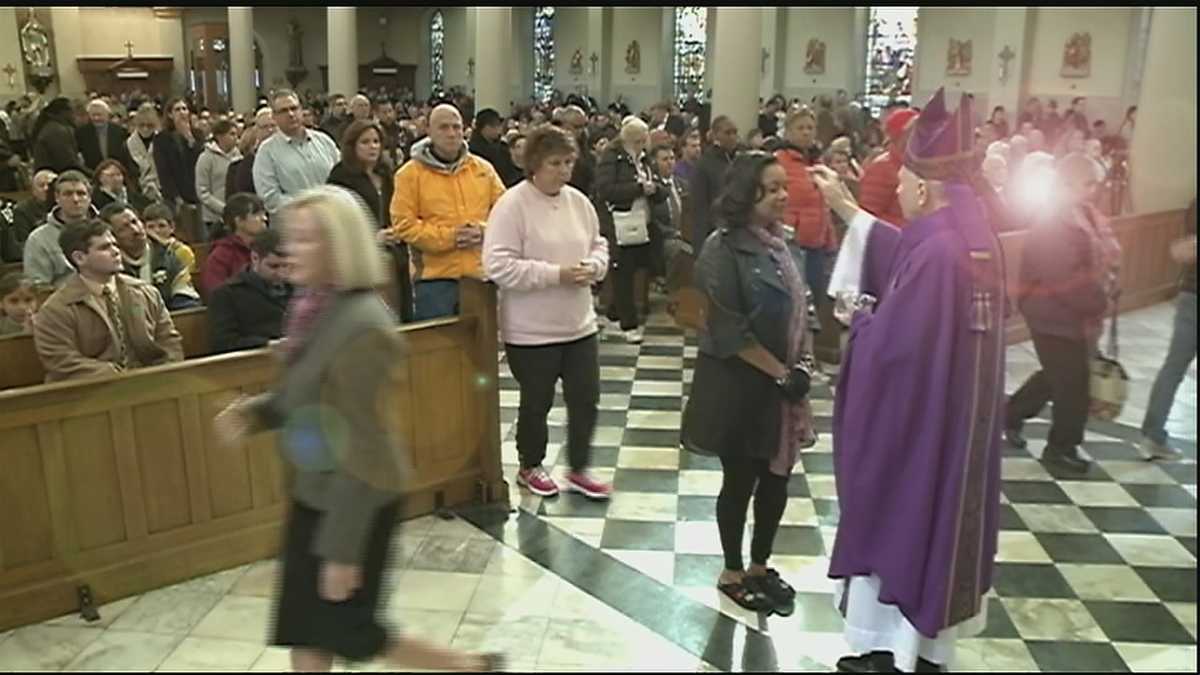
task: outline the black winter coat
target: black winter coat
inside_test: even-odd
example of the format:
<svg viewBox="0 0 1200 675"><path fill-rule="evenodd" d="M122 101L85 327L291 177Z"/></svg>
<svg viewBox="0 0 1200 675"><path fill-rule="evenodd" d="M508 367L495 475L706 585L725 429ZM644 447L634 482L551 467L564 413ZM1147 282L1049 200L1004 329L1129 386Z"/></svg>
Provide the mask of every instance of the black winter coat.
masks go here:
<svg viewBox="0 0 1200 675"><path fill-rule="evenodd" d="M284 315L292 294L290 286L286 295L273 297L265 281L254 270L247 269L220 286L210 294L208 312L212 353L222 353L264 347L271 340L280 338L283 333Z"/></svg>
<svg viewBox="0 0 1200 675"><path fill-rule="evenodd" d="M183 136L176 131L162 133L153 142L153 155L164 199L174 207L177 197L189 204L198 204L199 200L196 192L195 169L197 161L204 150L204 143L196 136L193 144L189 146Z"/></svg>
<svg viewBox="0 0 1200 675"><path fill-rule="evenodd" d="M713 207L723 188L725 180L725 175L732 163L736 153L729 153L715 145L710 145L704 152L694 168L689 187L693 232L691 242L698 247L703 244L715 226L715 211Z"/></svg>

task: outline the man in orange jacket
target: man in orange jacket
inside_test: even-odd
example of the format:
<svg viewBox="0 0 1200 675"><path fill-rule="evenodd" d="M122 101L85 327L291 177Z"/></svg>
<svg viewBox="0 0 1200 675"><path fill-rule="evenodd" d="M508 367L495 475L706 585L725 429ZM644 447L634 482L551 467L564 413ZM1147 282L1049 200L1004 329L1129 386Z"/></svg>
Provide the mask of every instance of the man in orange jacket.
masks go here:
<svg viewBox="0 0 1200 675"><path fill-rule="evenodd" d="M414 319L420 321L453 315L458 312L459 280L463 277L482 278L481 250L484 226L492 208L504 191L503 183L491 163L469 152L464 136L462 115L453 105L443 104L434 108L429 117L429 137L412 146L411 158L395 175L395 189L390 208L393 234L411 246L416 268Z"/></svg>
<svg viewBox="0 0 1200 675"><path fill-rule="evenodd" d="M900 109L891 113L884 122L884 130L889 140L888 151L878 156L865 167L860 186L860 206L872 215L886 222L902 227L906 224L897 196L903 151L910 123L917 117L918 113L910 109Z"/></svg>

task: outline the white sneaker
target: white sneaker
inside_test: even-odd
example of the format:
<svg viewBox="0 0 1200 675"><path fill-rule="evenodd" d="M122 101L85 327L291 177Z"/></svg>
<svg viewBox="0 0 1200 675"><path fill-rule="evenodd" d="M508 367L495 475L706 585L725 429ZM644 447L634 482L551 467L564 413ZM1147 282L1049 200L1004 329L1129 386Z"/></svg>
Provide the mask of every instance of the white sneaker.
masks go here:
<svg viewBox="0 0 1200 675"><path fill-rule="evenodd" d="M1182 452L1178 449L1165 444L1158 443L1147 438L1142 441L1138 448L1142 457L1148 461L1161 460L1169 461L1178 459L1182 457Z"/></svg>
<svg viewBox="0 0 1200 675"><path fill-rule="evenodd" d="M627 342L631 344L641 344L644 340L644 328L639 327L632 330L624 331L624 335Z"/></svg>

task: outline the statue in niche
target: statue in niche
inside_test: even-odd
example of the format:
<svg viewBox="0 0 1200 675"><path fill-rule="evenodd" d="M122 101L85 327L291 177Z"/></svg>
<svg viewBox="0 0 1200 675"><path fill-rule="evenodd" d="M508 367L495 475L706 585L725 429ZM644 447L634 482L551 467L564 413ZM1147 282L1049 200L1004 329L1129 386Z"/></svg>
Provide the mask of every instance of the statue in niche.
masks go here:
<svg viewBox="0 0 1200 675"><path fill-rule="evenodd" d="M972 68L972 40L959 40L951 38L949 42L946 71L946 76L965 76L970 75Z"/></svg>
<svg viewBox="0 0 1200 675"><path fill-rule="evenodd" d="M636 74L640 73L640 46L638 40L633 40L627 48L625 60L626 62L625 72L629 74Z"/></svg>
<svg viewBox="0 0 1200 675"><path fill-rule="evenodd" d="M574 52L570 61L570 70L571 74L577 76L583 74L583 56L580 49L576 49Z"/></svg>
<svg viewBox="0 0 1200 675"><path fill-rule="evenodd" d="M299 23L294 18L288 22L289 50L289 66L293 68L299 68L303 67L303 31Z"/></svg>
<svg viewBox="0 0 1200 675"><path fill-rule="evenodd" d="M49 34L37 19L32 10L30 10L28 20L21 30L20 34L24 59L27 65L32 69L50 69L51 65L50 42Z"/></svg>
<svg viewBox="0 0 1200 675"><path fill-rule="evenodd" d="M816 38L811 38L807 44L804 71L807 74L813 74L815 75L824 74L826 69L826 43Z"/></svg>
<svg viewBox="0 0 1200 675"><path fill-rule="evenodd" d="M1091 56L1091 36L1089 32L1073 33L1066 43L1064 49L1061 77L1085 78L1090 76Z"/></svg>

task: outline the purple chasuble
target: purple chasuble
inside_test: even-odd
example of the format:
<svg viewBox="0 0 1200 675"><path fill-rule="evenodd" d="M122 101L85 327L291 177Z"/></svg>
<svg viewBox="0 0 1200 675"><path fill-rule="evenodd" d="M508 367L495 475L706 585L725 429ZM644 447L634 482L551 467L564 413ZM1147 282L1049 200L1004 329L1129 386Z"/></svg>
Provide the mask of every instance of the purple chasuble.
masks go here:
<svg viewBox="0 0 1200 675"><path fill-rule="evenodd" d="M836 393L833 440L836 484L841 513L829 574L834 579L876 574L882 582L879 602L896 606L921 634L932 639L942 630L977 615L990 588L997 545L1004 393L1004 269L1000 246L972 189L964 184L947 183L950 206L911 222L903 231L878 220L871 229L863 264L862 291L879 299L873 310L860 311L854 319Z"/></svg>

